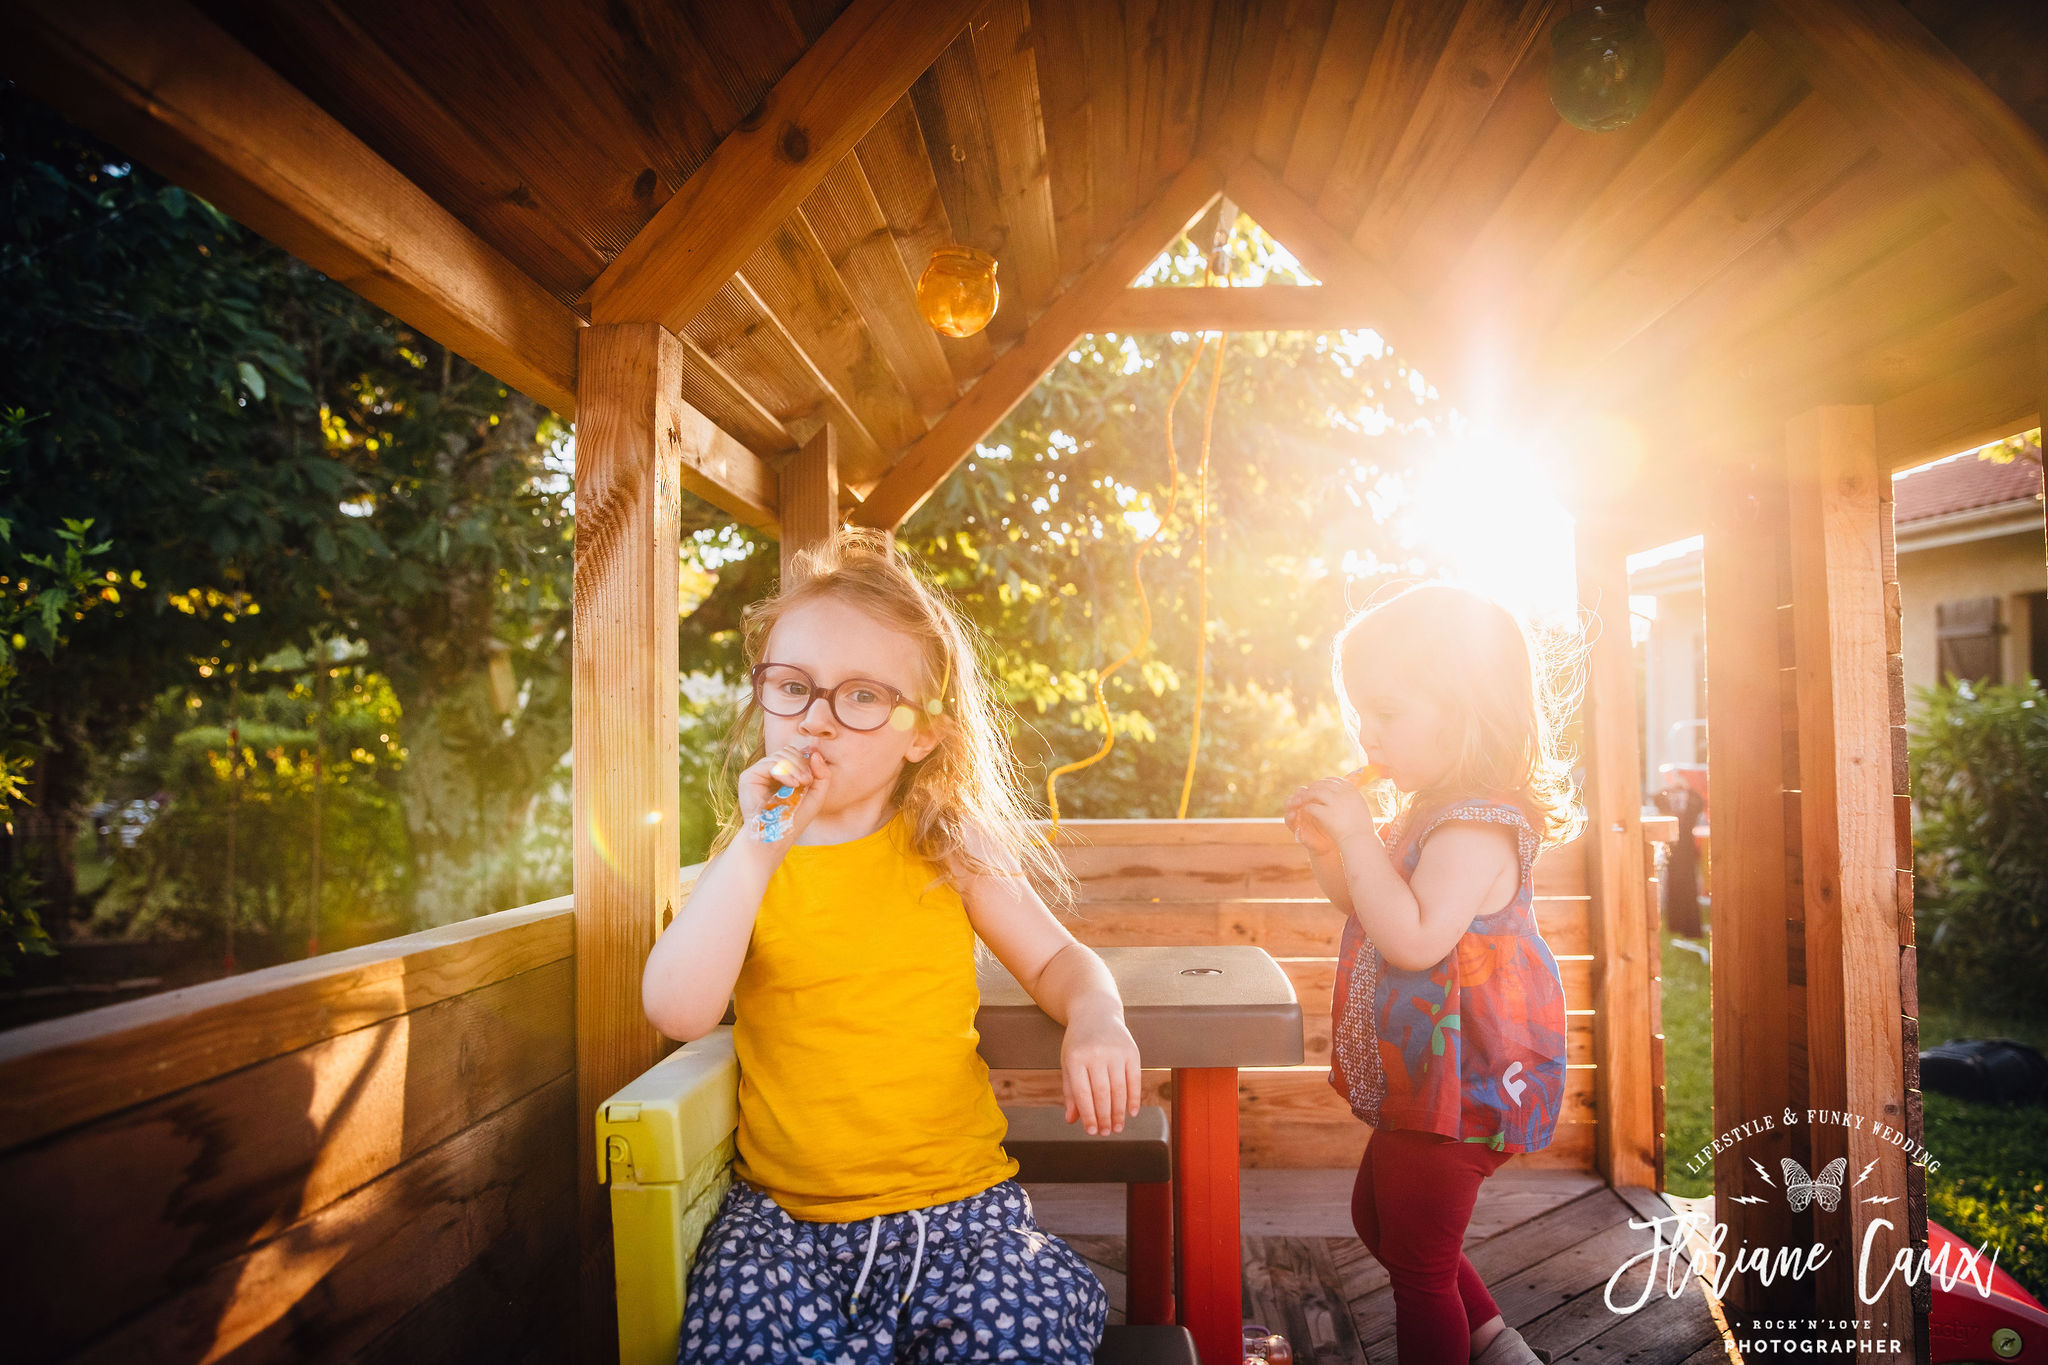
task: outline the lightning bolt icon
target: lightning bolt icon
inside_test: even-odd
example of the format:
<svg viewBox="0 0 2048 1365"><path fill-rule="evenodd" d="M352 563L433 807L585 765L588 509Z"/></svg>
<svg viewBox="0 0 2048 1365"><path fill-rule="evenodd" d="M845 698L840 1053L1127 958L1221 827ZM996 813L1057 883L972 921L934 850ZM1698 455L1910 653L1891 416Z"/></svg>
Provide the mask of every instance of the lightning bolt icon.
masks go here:
<svg viewBox="0 0 2048 1365"><path fill-rule="evenodd" d="M1888 1204L1892 1202L1896 1202L1898 1197L1892 1196L1868 1196L1862 1202L1876 1204Z"/></svg>
<svg viewBox="0 0 2048 1365"><path fill-rule="evenodd" d="M1775 1189L1775 1184L1771 1180L1770 1176L1763 1166L1752 1157L1750 1159L1752 1165L1760 1176L1764 1179L1766 1183L1772 1185Z"/></svg>
<svg viewBox="0 0 2048 1365"><path fill-rule="evenodd" d="M1859 1185L1867 1178L1871 1171L1878 1163L1878 1159L1873 1159L1859 1174L1854 1184Z"/></svg>
<svg viewBox="0 0 2048 1365"><path fill-rule="evenodd" d="M1765 1202L1762 1198L1757 1196L1744 1195L1735 1197L1733 1202L1743 1204L1760 1204Z"/></svg>

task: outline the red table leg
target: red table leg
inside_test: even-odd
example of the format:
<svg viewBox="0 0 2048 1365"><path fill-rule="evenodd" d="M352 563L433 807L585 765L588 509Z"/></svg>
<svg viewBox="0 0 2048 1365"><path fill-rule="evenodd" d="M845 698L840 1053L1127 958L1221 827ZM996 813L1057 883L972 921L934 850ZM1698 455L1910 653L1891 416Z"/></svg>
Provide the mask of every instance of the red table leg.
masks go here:
<svg viewBox="0 0 2048 1365"><path fill-rule="evenodd" d="M1172 1182L1127 1184L1126 1233L1126 1322L1135 1325L1162 1325L1174 1323Z"/></svg>
<svg viewBox="0 0 2048 1365"><path fill-rule="evenodd" d="M1203 1365L1240 1365L1242 1306L1237 1072L1235 1068L1194 1068L1173 1071L1172 1136L1176 1304L1180 1321L1193 1335Z"/></svg>

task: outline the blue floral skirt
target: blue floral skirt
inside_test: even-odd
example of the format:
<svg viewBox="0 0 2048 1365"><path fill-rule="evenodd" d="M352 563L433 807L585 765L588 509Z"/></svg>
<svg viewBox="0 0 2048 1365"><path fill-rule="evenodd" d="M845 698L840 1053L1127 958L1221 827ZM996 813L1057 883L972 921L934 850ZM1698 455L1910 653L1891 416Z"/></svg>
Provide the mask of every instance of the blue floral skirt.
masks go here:
<svg viewBox="0 0 2048 1365"><path fill-rule="evenodd" d="M852 1222L817 1222L795 1219L766 1194L736 1177L704 1235L690 1273L678 1359L681 1365L718 1362L820 1361L835 1365L1001 1361L1088 1365L1101 1341L1107 1316L1106 1291L1084 1261L1065 1243L1037 1226L1026 1191L1012 1178L963 1199Z"/></svg>

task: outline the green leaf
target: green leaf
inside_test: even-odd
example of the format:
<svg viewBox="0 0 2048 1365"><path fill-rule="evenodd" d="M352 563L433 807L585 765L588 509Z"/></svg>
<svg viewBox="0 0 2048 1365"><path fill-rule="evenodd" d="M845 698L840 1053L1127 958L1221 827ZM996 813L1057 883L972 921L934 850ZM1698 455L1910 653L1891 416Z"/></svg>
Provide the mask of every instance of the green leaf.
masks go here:
<svg viewBox="0 0 2048 1365"><path fill-rule="evenodd" d="M266 384L259 370L249 361L237 361L237 369L243 384L256 399L261 400L266 396Z"/></svg>

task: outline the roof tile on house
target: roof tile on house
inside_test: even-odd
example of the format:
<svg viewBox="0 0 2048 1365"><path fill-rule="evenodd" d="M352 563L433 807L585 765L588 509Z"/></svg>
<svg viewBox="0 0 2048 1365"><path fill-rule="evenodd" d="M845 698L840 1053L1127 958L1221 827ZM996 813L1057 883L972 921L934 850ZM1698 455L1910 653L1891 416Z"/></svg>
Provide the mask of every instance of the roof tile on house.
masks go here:
<svg viewBox="0 0 2048 1365"><path fill-rule="evenodd" d="M1965 454L1907 472L1894 478L1895 524L1903 526L1909 523L2040 496L2043 487L2040 446L2029 442L2022 456L2002 464Z"/></svg>

